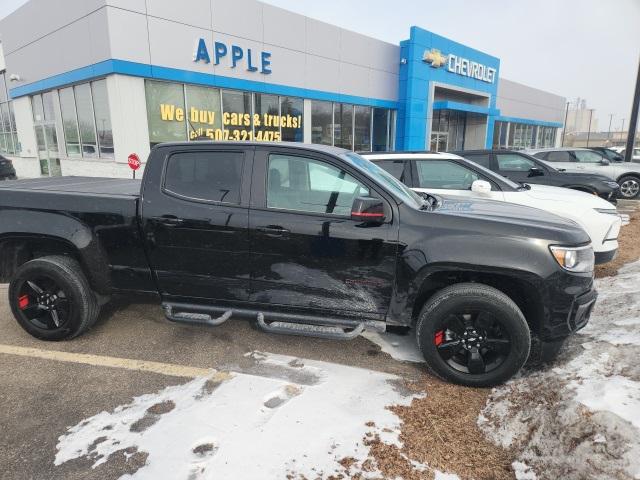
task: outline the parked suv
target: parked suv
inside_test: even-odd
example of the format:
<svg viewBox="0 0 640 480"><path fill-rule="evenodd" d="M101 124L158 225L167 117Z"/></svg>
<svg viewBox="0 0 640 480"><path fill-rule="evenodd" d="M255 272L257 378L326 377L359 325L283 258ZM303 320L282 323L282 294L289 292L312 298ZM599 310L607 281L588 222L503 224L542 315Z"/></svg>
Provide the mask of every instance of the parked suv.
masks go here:
<svg viewBox="0 0 640 480"><path fill-rule="evenodd" d="M429 367L444 379L472 386L495 385L513 376L527 362L532 344L538 350L554 350L567 336L586 325L596 298L593 279L594 255L588 235L575 223L537 209L495 201L434 195L424 198L360 155L338 148L297 144L186 142L153 147L141 182L134 180L62 177L12 182L0 186L0 282L9 281L8 297L15 319L29 334L44 340L70 339L92 326L102 305L115 292L156 293L169 321L217 326L233 317L249 317L265 332L302 334L341 339L355 338L365 329L383 330L389 325L412 327Z"/></svg>
<svg viewBox="0 0 640 480"><path fill-rule="evenodd" d="M545 149L528 149L523 151L560 170L598 174L603 175L617 182L620 186L620 197L627 199L637 198L640 194L640 164L628 162L612 162L601 153L585 148L549 148Z"/></svg>
<svg viewBox="0 0 640 480"><path fill-rule="evenodd" d="M590 236L595 253L596 264L610 262L615 256L618 249L618 237L622 222L615 207L610 203L593 195L564 188L516 183L478 164L454 154L426 152L375 152L362 154L367 158L391 173L416 191L433 194L457 195L466 197L502 201L537 208L569 219L580 225ZM402 172L401 177L397 176L398 172Z"/></svg>
<svg viewBox="0 0 640 480"><path fill-rule="evenodd" d="M568 188L596 195L610 202L615 203L620 186L614 181L602 175L559 171L538 159L523 152L507 150L466 150L462 151L451 152L474 162L516 182L523 182L529 184L537 184Z"/></svg>
<svg viewBox="0 0 640 480"><path fill-rule="evenodd" d="M16 179L16 172L11 161L4 156L0 155L0 180L9 180Z"/></svg>

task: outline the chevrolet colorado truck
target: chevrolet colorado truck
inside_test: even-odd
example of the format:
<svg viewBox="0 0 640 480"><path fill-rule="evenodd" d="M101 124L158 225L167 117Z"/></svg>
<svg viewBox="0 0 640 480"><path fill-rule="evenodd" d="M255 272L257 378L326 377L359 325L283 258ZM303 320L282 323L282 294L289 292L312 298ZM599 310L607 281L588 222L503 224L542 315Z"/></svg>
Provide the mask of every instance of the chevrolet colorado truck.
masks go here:
<svg viewBox="0 0 640 480"><path fill-rule="evenodd" d="M473 386L497 385L514 375L526 362L532 350L550 350L586 324L597 296L593 282L594 253L587 234L575 223L534 208L486 200L417 194L373 163L352 152L332 147L296 144L190 142L162 144L152 148L142 180L66 177L10 181L0 184L0 281L9 282L9 302L16 320L28 333L42 340L70 339L86 331L96 320L101 306L115 293L156 295L170 321L215 326L233 317L249 317L264 331L350 340L366 329L383 331L389 326L412 327L428 365L436 374L452 382Z"/></svg>

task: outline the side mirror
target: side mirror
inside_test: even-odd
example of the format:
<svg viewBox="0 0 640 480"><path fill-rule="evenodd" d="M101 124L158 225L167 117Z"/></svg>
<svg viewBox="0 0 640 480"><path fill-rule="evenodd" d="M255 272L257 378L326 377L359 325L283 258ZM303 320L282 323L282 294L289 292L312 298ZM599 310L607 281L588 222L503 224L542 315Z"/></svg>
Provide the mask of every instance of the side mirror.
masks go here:
<svg viewBox="0 0 640 480"><path fill-rule="evenodd" d="M351 216L352 220L368 223L382 223L386 220L386 216L383 202L381 199L369 197L355 197L352 207Z"/></svg>
<svg viewBox="0 0 640 480"><path fill-rule="evenodd" d="M537 167L532 167L529 171L528 176L531 177L544 176L544 171L541 169Z"/></svg>
<svg viewBox="0 0 640 480"><path fill-rule="evenodd" d="M601 164L605 166L610 165L610 161L608 159L604 158L601 160Z"/></svg>
<svg viewBox="0 0 640 480"><path fill-rule="evenodd" d="M490 183L488 181L482 180L476 180L472 183L471 187L471 191L477 193L483 194L487 194L491 192L492 188Z"/></svg>

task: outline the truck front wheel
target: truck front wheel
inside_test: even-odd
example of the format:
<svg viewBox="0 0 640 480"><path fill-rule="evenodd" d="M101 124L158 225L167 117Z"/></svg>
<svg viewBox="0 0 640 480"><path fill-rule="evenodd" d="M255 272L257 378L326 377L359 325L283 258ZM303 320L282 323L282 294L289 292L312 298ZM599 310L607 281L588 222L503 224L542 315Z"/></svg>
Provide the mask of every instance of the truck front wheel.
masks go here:
<svg viewBox="0 0 640 480"><path fill-rule="evenodd" d="M73 338L88 329L96 320L100 307L78 262L70 257L57 255L38 258L25 263L19 267L9 285L9 301L15 318L22 328L37 339L54 341Z"/></svg>
<svg viewBox="0 0 640 480"><path fill-rule="evenodd" d="M419 316L416 329L418 342L427 364L434 373L443 379L462 385L476 387L488 387L503 383L520 370L528 359L531 342L530 330L520 309L508 296L496 289L482 284L464 283L449 286L438 292L425 303Z"/></svg>

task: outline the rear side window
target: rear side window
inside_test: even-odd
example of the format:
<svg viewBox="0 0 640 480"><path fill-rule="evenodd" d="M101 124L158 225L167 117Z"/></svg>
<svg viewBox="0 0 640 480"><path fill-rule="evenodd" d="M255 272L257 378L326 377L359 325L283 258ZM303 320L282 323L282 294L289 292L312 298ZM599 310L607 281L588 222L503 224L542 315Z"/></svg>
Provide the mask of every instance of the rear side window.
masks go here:
<svg viewBox="0 0 640 480"><path fill-rule="evenodd" d="M169 159L166 171L164 188L167 191L190 199L239 204L244 154L240 152L203 152L187 152L173 154Z"/></svg>
<svg viewBox="0 0 640 480"><path fill-rule="evenodd" d="M269 166L267 182L267 207L312 213L331 214L343 216L349 216L355 197L371 195L369 189L343 170L332 165L312 159L295 156L274 154L269 156Z"/></svg>
<svg viewBox="0 0 640 480"><path fill-rule="evenodd" d="M568 151L553 151L549 152L545 158L546 161L553 162L573 162L573 158Z"/></svg>
<svg viewBox="0 0 640 480"><path fill-rule="evenodd" d="M498 167L500 171L513 172L528 172L533 168L537 166L535 162L520 155L516 154L497 154Z"/></svg>
<svg viewBox="0 0 640 480"><path fill-rule="evenodd" d="M489 154L464 154L463 157L480 165L488 169L490 169L490 158Z"/></svg>
<svg viewBox="0 0 640 480"><path fill-rule="evenodd" d="M578 162L583 163L595 163L593 164L601 163L602 159L603 158L601 154L593 151L587 150L577 150L573 152Z"/></svg>
<svg viewBox="0 0 640 480"><path fill-rule="evenodd" d="M385 160L373 162L377 165L389 173L397 179L404 183L404 169L405 165L404 160Z"/></svg>

